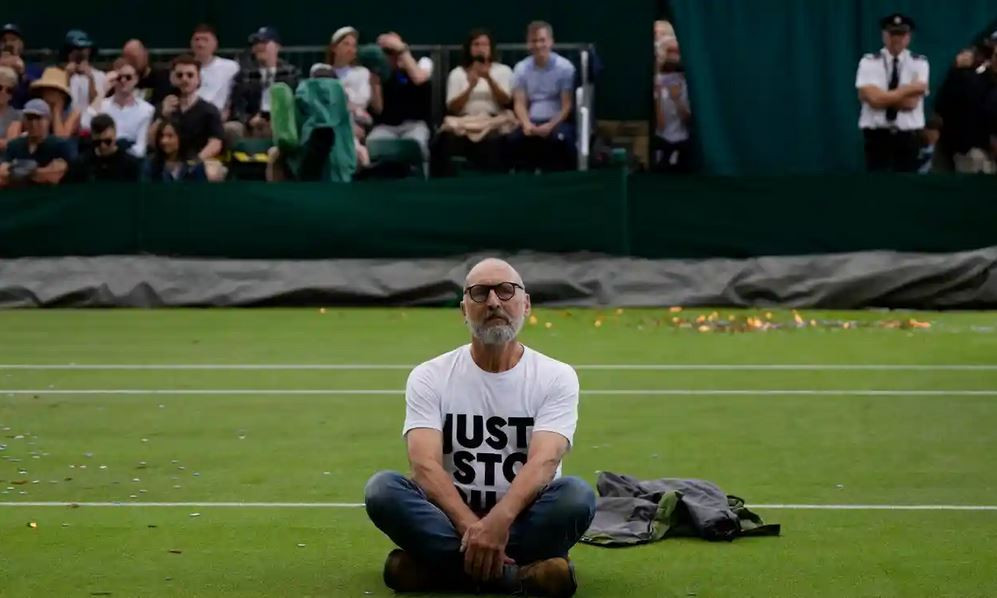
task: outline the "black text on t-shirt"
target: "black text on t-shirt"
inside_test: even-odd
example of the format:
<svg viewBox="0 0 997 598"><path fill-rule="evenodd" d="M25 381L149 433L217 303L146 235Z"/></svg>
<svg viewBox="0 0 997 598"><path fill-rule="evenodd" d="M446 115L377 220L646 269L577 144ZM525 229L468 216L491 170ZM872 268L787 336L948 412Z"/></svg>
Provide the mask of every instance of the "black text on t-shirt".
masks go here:
<svg viewBox="0 0 997 598"><path fill-rule="evenodd" d="M510 485L519 469L527 460L530 431L534 424L534 417L509 417L456 414L446 414L443 429L443 454L453 454L455 481L461 484L494 487L500 474ZM487 511L497 503L497 493L493 490L471 490L470 495L458 486L458 491L467 505L478 512ZM484 464L482 480L477 479L476 463ZM501 454L511 445L516 450L506 455Z"/></svg>

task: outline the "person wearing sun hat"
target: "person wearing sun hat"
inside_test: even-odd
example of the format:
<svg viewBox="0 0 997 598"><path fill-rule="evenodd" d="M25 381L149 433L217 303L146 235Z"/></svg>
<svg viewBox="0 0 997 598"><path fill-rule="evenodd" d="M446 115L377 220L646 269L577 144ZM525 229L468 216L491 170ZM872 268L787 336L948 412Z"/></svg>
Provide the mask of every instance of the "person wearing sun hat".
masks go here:
<svg viewBox="0 0 997 598"><path fill-rule="evenodd" d="M106 88L106 74L102 71L93 67L91 62L96 53L95 43L84 30L73 29L66 34L63 46L60 52L60 58L67 77L67 82L72 100L71 107L76 110L84 111L95 99L104 95Z"/></svg>
<svg viewBox="0 0 997 598"><path fill-rule="evenodd" d="M47 67L43 73L41 78L33 82L30 87L32 96L44 100L51 110L50 122L52 134L60 137L69 138L74 136L78 133L81 117L81 111L72 107L72 98L70 90L66 83L67 77L65 70L56 67Z"/></svg>
<svg viewBox="0 0 997 598"><path fill-rule="evenodd" d="M8 143L0 164L0 188L15 185L45 184L52 185L59 184L67 172L69 163L74 159L69 142L50 133L50 121L52 114L48 104L44 101L38 98L28 101L22 111L24 135Z"/></svg>

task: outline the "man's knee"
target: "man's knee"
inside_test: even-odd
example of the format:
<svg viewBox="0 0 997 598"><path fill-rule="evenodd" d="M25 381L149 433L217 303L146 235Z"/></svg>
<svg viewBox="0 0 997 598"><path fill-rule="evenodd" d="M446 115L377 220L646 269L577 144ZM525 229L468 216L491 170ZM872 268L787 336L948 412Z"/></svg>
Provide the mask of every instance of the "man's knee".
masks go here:
<svg viewBox="0 0 997 598"><path fill-rule="evenodd" d="M392 471L380 471L372 476L365 485L364 500L366 510L371 519L375 519L380 515L388 511L396 504L399 492L403 490L407 480L402 474Z"/></svg>
<svg viewBox="0 0 997 598"><path fill-rule="evenodd" d="M583 480L577 477L569 476L557 479L548 487L548 491L556 492L556 505L555 510L558 516L570 521L584 523L586 528L594 516L596 505L596 496L591 487Z"/></svg>

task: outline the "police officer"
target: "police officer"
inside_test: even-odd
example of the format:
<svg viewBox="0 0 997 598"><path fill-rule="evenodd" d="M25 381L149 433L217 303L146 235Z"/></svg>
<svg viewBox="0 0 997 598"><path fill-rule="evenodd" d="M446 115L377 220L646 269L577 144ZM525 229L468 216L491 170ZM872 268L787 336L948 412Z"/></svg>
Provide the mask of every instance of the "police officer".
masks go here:
<svg viewBox="0 0 997 598"><path fill-rule="evenodd" d="M856 79L856 87L862 104L859 125L864 137L866 165L869 171L913 172L917 170L920 131L925 125L923 98L928 93L929 65L925 56L911 53L908 48L915 25L910 17L897 13L885 17L880 22L884 47L877 53L865 55L859 62Z"/></svg>

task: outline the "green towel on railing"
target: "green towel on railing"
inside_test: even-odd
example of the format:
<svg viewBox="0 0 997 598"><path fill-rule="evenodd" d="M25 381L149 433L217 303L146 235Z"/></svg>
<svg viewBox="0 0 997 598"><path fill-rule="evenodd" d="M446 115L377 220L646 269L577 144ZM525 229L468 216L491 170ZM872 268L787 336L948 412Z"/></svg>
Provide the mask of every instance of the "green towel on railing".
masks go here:
<svg viewBox="0 0 997 598"><path fill-rule="evenodd" d="M292 94L290 87L281 83L271 86L271 123L275 142L295 178L300 177L305 150L317 128L331 128L334 133L334 141L320 180L349 183L356 168L356 157L353 132L345 93L340 82L334 79L321 78L303 80Z"/></svg>

